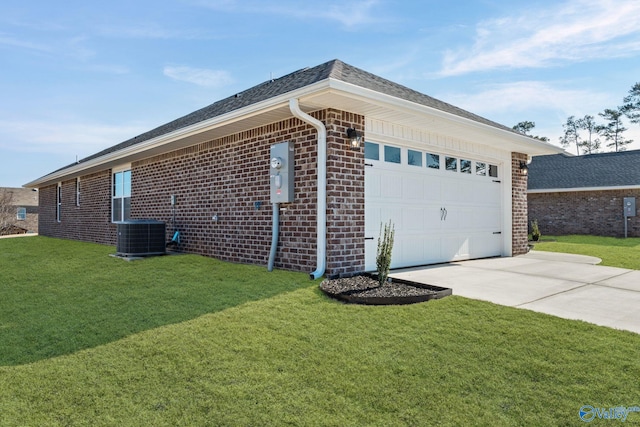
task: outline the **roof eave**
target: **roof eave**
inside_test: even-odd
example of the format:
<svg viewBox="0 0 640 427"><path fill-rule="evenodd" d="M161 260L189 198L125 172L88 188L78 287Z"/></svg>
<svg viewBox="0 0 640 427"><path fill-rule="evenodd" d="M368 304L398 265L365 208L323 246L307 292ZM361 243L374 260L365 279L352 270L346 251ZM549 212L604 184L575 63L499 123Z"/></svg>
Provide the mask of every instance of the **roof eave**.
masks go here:
<svg viewBox="0 0 640 427"><path fill-rule="evenodd" d="M39 178L24 185L28 188L36 188L58 182L71 177L93 172L114 164L130 162L133 157L190 137L216 128L220 128L226 125L279 108L287 106L290 98L301 98L307 95L321 91L328 88L328 78L299 89L294 90L206 120L197 123L110 153L87 161L78 163Z"/></svg>
<svg viewBox="0 0 640 427"><path fill-rule="evenodd" d="M216 129L221 129L236 122L258 116L280 108L287 108L289 98L299 98L302 107L306 105L309 111L318 108L339 108L338 104L333 106L334 95L340 95L357 101L357 109L362 110L351 112L364 114L368 106L374 105L387 110L403 114L419 123L434 119L446 124L450 128L460 127L465 136L482 135L484 140L502 150L524 153L531 156L562 153L564 150L551 144L451 113L428 106L329 77L306 86L197 123L98 157L62 169L25 184L26 188L37 188L77 176L83 175L154 155L170 144L175 144L179 148L178 140L186 144L195 136ZM331 99L321 99L322 95L328 95Z"/></svg>
<svg viewBox="0 0 640 427"><path fill-rule="evenodd" d="M555 193L576 192L599 191L627 190L640 189L640 184L636 185L631 185L609 186L603 186L581 187L558 188L538 189L531 189L527 190L527 193L532 194Z"/></svg>
<svg viewBox="0 0 640 427"><path fill-rule="evenodd" d="M335 79L330 79L330 88L362 99L365 102L378 104L399 111L404 111L409 114L419 117L430 116L468 129L496 139L501 144L497 148L527 154L531 156L565 153L563 148L551 144L528 136L480 122L432 107L376 91Z"/></svg>

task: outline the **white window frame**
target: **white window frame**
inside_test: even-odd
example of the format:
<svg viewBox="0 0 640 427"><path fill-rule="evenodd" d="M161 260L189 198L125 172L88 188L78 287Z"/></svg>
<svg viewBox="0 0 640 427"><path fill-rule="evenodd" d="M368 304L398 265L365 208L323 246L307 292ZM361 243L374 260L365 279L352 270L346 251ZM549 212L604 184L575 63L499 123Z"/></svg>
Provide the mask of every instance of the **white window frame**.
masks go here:
<svg viewBox="0 0 640 427"><path fill-rule="evenodd" d="M129 164L112 169L111 182L111 195L112 199L111 212L111 220L115 223L128 220L131 217L126 215L126 200L128 199L130 207L131 195L131 165ZM116 188L116 175L122 174L123 181L122 182L123 188L121 194L116 194L119 192ZM115 215L115 208L116 200L120 200L120 211L117 219ZM125 178L128 172L129 179L129 187L127 190L125 183L126 183Z"/></svg>
<svg viewBox="0 0 640 427"><path fill-rule="evenodd" d="M57 222L61 222L62 199L62 184L60 181L57 185L56 194L56 220Z"/></svg>
<svg viewBox="0 0 640 427"><path fill-rule="evenodd" d="M80 177L77 177L76 180L75 188L76 190L76 206L79 207L80 205Z"/></svg>
<svg viewBox="0 0 640 427"><path fill-rule="evenodd" d="M18 207L17 210L17 220L21 221L25 221L27 217L27 211L25 207Z"/></svg>

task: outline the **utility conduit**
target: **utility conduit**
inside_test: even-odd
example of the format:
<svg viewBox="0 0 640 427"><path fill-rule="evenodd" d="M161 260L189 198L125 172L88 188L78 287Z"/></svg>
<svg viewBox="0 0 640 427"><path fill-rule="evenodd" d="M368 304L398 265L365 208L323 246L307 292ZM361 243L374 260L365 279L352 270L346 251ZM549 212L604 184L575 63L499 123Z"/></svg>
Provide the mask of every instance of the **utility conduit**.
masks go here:
<svg viewBox="0 0 640 427"><path fill-rule="evenodd" d="M272 240L270 252L268 262L268 270L269 272L273 271L276 253L277 249L277 245L279 233L279 213L280 207L279 203L273 203L273 210L272 219L273 223L272 228Z"/></svg>

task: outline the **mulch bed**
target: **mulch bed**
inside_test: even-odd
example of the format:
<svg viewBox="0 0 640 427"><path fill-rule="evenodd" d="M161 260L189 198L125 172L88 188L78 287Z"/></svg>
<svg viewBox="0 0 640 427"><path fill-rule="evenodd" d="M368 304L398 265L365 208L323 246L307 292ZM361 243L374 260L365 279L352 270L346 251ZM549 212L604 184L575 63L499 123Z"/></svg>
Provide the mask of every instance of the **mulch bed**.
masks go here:
<svg viewBox="0 0 640 427"><path fill-rule="evenodd" d="M409 304L442 298L452 293L450 289L398 279L393 279L381 286L374 275L359 275L347 278L331 279L324 280L319 287L324 293L333 298L349 303L376 305L388 305Z"/></svg>

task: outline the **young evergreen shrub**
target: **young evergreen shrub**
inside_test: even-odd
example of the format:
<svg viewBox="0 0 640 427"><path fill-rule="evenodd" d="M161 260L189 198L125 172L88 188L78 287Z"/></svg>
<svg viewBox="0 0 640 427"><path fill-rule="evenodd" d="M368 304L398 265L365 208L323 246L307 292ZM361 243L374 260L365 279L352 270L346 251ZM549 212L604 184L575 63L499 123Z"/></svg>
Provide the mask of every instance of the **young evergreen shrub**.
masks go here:
<svg viewBox="0 0 640 427"><path fill-rule="evenodd" d="M541 235L538 224L537 220L533 220L531 223L532 233L532 239L533 241L537 241L540 239Z"/></svg>
<svg viewBox="0 0 640 427"><path fill-rule="evenodd" d="M390 219L388 224L381 223L378 241L376 263L378 275L378 280L381 287L387 280L390 268L392 251L394 240L395 229Z"/></svg>

